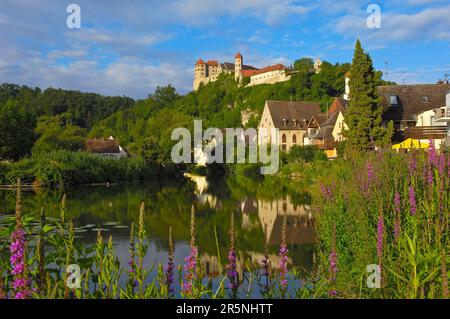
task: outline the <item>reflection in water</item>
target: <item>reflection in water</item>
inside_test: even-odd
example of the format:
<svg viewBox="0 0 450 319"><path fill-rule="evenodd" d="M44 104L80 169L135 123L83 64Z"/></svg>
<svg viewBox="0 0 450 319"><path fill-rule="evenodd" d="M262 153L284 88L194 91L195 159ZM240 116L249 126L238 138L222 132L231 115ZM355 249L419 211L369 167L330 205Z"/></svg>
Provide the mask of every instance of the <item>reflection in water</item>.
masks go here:
<svg viewBox="0 0 450 319"><path fill-rule="evenodd" d="M261 263L266 243L269 249L269 257L272 267L277 268L279 263L278 256L284 213L287 217L287 237L289 252L289 264L301 267L308 271L312 270L314 262L314 216L303 194L288 194L279 187L266 186L258 181L219 180L209 181L204 177L187 175L187 179L151 183L144 185L118 185L107 188L103 187L84 187L71 190L67 195L67 217L73 219L79 240L85 244L95 244L97 227L105 228L104 236L112 235L117 253L125 266L129 257L128 246L129 226L138 220L140 202L144 201L147 209L146 228L149 235L149 252L144 261L146 266L151 266L155 262L166 263L168 255L168 228L172 226L175 243L175 264L182 264L189 251L189 233L190 209L193 204L196 208L197 242L201 254L200 265L209 278L215 278L220 274L219 253L223 268L227 261L229 242L230 214L235 213L237 240L238 273L243 274L245 261L250 261L255 265ZM23 201L24 211L37 214L43 206L49 217L57 218L59 214L59 204L63 194L25 193ZM13 214L15 205L15 197L13 192L0 192L0 214Z"/></svg>

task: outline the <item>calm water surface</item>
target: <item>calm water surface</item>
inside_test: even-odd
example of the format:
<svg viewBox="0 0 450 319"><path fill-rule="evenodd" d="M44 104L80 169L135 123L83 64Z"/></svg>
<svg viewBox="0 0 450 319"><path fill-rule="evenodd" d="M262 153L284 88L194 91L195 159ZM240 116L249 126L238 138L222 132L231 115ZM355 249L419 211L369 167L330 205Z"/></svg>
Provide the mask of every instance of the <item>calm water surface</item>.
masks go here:
<svg viewBox="0 0 450 319"><path fill-rule="evenodd" d="M196 211L196 238L199 249L201 266L207 277L216 282L219 275L219 254L222 264L226 264L229 244L230 216L234 213L237 238L236 244L238 260L238 271L242 274L245 262L251 260L256 263L262 259L265 245L267 242L271 263L276 268L278 264L278 252L281 239L283 216L287 213L287 239L291 264L302 268L306 271L312 271L315 257L314 248L314 217L309 205L311 200L309 194L304 192L289 193L277 184L265 186L257 181L249 179L238 180L234 178L209 180L204 177L189 176L176 181L156 181L142 185L83 186L70 190L67 194L67 216L74 221L78 240L87 245L96 243L97 229L101 228L105 241L112 234L117 254L126 268L129 257L129 242L130 224L138 222L140 202L144 202L146 206L146 229L148 237L149 250L144 263L148 267L156 263L166 263L168 255L168 232L171 225L175 242L175 265L183 264L185 257L189 254L190 226L190 212L193 204ZM39 193L25 192L23 201L24 213L37 214L42 206L46 209L47 216L57 218L59 214L59 204L63 193ZM2 191L0 195L0 214L13 214L15 205L14 192ZM215 234L219 245L219 253L216 246Z"/></svg>

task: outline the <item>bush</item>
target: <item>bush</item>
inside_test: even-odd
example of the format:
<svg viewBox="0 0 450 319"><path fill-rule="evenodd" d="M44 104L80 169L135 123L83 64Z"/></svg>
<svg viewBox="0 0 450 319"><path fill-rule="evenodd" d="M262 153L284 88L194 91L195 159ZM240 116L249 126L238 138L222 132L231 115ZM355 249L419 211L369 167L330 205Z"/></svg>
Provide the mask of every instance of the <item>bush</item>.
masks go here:
<svg viewBox="0 0 450 319"><path fill-rule="evenodd" d="M324 152L320 150L315 146L312 145L300 146L296 146L298 145L292 147L290 151L286 154L286 159L288 163L294 163L305 162L310 163L319 160L327 160L327 157Z"/></svg>
<svg viewBox="0 0 450 319"><path fill-rule="evenodd" d="M144 160L140 158L123 158L115 160L107 159L87 153L81 152L56 151L49 153L35 155L12 164L4 165L0 168L0 182L5 183L12 184L19 178L25 181L36 182L45 187L65 187L71 185L94 183L111 183L123 181L145 180L155 175L157 171L157 166L150 164L146 164Z"/></svg>

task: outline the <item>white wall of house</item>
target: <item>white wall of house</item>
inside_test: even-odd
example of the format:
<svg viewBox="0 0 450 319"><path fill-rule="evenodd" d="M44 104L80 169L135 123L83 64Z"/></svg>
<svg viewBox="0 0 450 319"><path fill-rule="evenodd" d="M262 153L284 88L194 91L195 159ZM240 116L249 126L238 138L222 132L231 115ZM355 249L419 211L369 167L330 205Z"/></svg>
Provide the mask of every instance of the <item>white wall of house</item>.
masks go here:
<svg viewBox="0 0 450 319"><path fill-rule="evenodd" d="M429 126L446 126L446 123L439 122L435 122L436 115L435 114L434 109L423 112L417 115L417 118L416 127Z"/></svg>
<svg viewBox="0 0 450 319"><path fill-rule="evenodd" d="M343 131L348 129L348 127L345 122L344 120L344 116L342 112L339 112L339 114L334 127L333 130L332 134L334 138L335 141L339 141L339 142L344 140Z"/></svg>

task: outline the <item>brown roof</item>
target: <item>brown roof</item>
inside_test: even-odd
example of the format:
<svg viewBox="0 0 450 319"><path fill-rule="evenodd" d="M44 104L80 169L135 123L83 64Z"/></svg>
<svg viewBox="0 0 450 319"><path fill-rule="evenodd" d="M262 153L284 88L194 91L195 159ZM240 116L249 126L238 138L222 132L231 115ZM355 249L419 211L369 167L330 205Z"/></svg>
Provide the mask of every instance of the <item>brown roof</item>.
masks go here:
<svg viewBox="0 0 450 319"><path fill-rule="evenodd" d="M382 100L380 105L383 109L382 117L384 121L416 121L416 115L428 110L440 107L445 105L446 94L450 91L450 84L423 84L421 85L403 85L381 86L378 87L378 92L379 96ZM390 105L389 97L393 95L397 96L398 105Z"/></svg>
<svg viewBox="0 0 450 319"><path fill-rule="evenodd" d="M241 59L242 61L242 55L239 53L237 53L235 57L235 59Z"/></svg>
<svg viewBox="0 0 450 319"><path fill-rule="evenodd" d="M208 66L218 66L218 62L214 60L211 60L206 63Z"/></svg>
<svg viewBox="0 0 450 319"><path fill-rule="evenodd" d="M344 99L340 97L335 97L328 111L330 113L334 113L338 111L342 111L346 109L349 101Z"/></svg>
<svg viewBox="0 0 450 319"><path fill-rule="evenodd" d="M255 69L250 71L245 70L241 70L242 75L245 76L252 76L269 72L277 70L285 70L286 68L284 65L280 64L275 64L277 65L270 66L260 69Z"/></svg>
<svg viewBox="0 0 450 319"><path fill-rule="evenodd" d="M321 127L324 122L328 119L328 115L326 114L316 114L312 116L308 123L308 128L311 127Z"/></svg>
<svg viewBox="0 0 450 319"><path fill-rule="evenodd" d="M270 113L275 127L281 130L300 129L306 129L307 125L307 121L314 115L321 114L320 106L318 103L306 102L302 102L294 101L296 102L284 101L266 101L266 103Z"/></svg>
<svg viewBox="0 0 450 319"><path fill-rule="evenodd" d="M89 139L85 141L85 146L87 151L93 153L101 154L106 153L120 153L120 149L117 140L113 139L100 139L94 138L96 139Z"/></svg>
<svg viewBox="0 0 450 319"><path fill-rule="evenodd" d="M302 216L297 216L287 215L286 239L287 243L292 244L312 244L315 242L314 231L314 224L315 224L313 220L309 220ZM279 214L276 216L272 231L268 240L269 245L280 245L282 237L283 222L284 216Z"/></svg>
<svg viewBox="0 0 450 319"><path fill-rule="evenodd" d="M205 64L205 62L201 59L199 59L196 63L196 65L203 64Z"/></svg>

